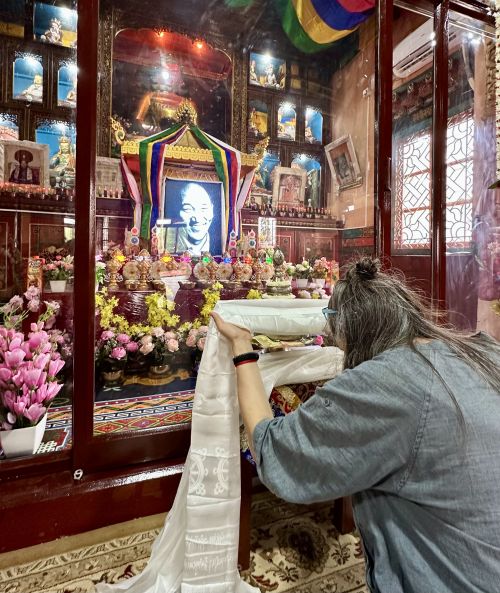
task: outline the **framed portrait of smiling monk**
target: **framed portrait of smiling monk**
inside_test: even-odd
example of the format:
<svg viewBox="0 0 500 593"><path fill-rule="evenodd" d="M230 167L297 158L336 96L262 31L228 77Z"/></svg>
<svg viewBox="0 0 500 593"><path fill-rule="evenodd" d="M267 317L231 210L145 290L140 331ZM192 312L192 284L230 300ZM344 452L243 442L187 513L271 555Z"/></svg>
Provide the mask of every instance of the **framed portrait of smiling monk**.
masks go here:
<svg viewBox="0 0 500 593"><path fill-rule="evenodd" d="M225 217L225 204L222 183L218 181L211 181L196 179L181 179L165 177L164 207L162 215L167 219L171 220L177 227L175 253L182 253L187 251L192 255L200 255L206 251L214 255L222 255L225 249L226 240Z"/></svg>

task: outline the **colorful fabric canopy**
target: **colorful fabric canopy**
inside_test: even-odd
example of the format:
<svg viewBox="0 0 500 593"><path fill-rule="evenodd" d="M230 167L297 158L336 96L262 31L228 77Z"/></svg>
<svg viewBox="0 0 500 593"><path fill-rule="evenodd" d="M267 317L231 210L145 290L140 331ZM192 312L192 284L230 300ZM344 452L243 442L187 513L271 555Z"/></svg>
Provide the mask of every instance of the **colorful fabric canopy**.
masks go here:
<svg viewBox="0 0 500 593"><path fill-rule="evenodd" d="M288 36L297 48L306 53L312 53L323 50L329 47L335 42L350 34L358 26L370 16L375 5L375 0L275 0L281 16L283 27Z"/></svg>
<svg viewBox="0 0 500 593"><path fill-rule="evenodd" d="M239 211L247 196L241 193L248 193L250 182L254 175L254 171L250 172L244 182L240 184L241 164L241 155L239 151L204 132L196 126L190 126L186 124L177 124L168 129L141 141L139 145L139 157L142 198L142 211L140 227L140 236L146 239L150 238L151 228L155 223L161 210L164 198L163 167L167 145L176 145L189 130L203 146L211 150L214 160L217 175L222 183L225 197L225 217L227 237L232 230L238 235L240 231Z"/></svg>

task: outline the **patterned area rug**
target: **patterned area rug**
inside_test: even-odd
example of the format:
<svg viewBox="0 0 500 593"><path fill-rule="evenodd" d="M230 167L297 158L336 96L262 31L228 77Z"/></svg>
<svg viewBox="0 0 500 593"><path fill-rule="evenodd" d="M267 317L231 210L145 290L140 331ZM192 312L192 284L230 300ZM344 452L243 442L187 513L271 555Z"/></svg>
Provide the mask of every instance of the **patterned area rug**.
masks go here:
<svg viewBox="0 0 500 593"><path fill-rule="evenodd" d="M333 511L332 505L317 505L310 507L287 504L266 492L255 496L252 505L252 549L250 569L243 574L244 578L263 592L290 593L368 593L364 581L364 563L359 539L354 535L340 536L332 523ZM131 577L141 571L146 564L152 544L160 529L152 529L90 546L79 548L59 555L0 570L0 590L4 593L89 593L95 591L95 584L102 581L113 582Z"/></svg>

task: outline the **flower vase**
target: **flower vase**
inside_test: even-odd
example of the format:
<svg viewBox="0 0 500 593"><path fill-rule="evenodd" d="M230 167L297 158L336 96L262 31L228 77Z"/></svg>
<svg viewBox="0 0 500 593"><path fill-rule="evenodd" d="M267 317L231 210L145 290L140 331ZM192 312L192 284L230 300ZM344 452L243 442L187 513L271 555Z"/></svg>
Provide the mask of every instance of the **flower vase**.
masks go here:
<svg viewBox="0 0 500 593"><path fill-rule="evenodd" d="M318 287L323 288L325 285L325 279L323 278L316 278L312 280L314 284Z"/></svg>
<svg viewBox="0 0 500 593"><path fill-rule="evenodd" d="M50 288L52 292L65 292L66 286L66 280L50 280Z"/></svg>
<svg viewBox="0 0 500 593"><path fill-rule="evenodd" d="M7 458L17 457L36 453L42 441L46 426L47 418L47 412L36 425L23 428L18 428L6 431L0 431L0 443L4 453Z"/></svg>
<svg viewBox="0 0 500 593"><path fill-rule="evenodd" d="M102 372L102 378L106 386L120 385L122 382L124 371L121 367L120 369L116 369Z"/></svg>
<svg viewBox="0 0 500 593"><path fill-rule="evenodd" d="M296 281L296 285L298 289L308 288L307 287L308 283L308 279L306 278L297 278Z"/></svg>
<svg viewBox="0 0 500 593"><path fill-rule="evenodd" d="M159 364L151 365L149 369L151 375L155 377L159 377L164 376L170 373L171 369L171 365L168 363L164 364Z"/></svg>

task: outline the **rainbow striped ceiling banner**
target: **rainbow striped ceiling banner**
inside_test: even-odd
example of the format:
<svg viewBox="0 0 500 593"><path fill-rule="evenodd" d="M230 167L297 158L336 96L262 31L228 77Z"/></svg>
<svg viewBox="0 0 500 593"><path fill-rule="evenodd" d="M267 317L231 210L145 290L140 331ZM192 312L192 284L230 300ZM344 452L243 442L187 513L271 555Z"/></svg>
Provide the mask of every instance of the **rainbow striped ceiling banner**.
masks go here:
<svg viewBox="0 0 500 593"><path fill-rule="evenodd" d="M350 34L373 13L376 0L275 0L285 32L296 47L305 53L314 53L326 49L334 43Z"/></svg>

